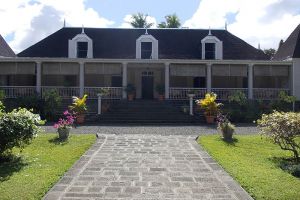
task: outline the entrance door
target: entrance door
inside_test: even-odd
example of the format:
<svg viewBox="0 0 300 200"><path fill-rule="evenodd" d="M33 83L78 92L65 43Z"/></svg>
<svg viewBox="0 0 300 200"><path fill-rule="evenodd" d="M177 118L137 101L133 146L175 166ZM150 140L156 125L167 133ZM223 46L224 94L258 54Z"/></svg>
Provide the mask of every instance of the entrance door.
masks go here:
<svg viewBox="0 0 300 200"><path fill-rule="evenodd" d="M145 74L147 73L143 72L142 77L142 98L145 99L153 99L153 95L154 85L153 87L154 83L153 72L151 73L152 72Z"/></svg>

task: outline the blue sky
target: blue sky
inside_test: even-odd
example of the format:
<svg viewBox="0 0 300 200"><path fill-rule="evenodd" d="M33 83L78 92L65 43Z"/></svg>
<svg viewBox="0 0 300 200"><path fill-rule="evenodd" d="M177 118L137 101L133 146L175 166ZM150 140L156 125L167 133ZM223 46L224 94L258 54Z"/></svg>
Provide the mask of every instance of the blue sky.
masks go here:
<svg viewBox="0 0 300 200"><path fill-rule="evenodd" d="M149 14L148 21L154 23L153 29L162 21L166 15L176 13L180 19L183 27L197 29L206 29L210 27L213 29L224 29L225 22L227 22L228 31L257 48L259 43L262 49L271 48L277 49L279 41L287 38L300 22L300 0L78 0L0 0L0 33L6 40L15 52L19 52L39 41L62 27L65 19L68 27L81 27L83 24L85 27L120 28L132 28L129 23L132 14L139 12Z"/></svg>
<svg viewBox="0 0 300 200"><path fill-rule="evenodd" d="M115 26L120 26L122 23L125 15L139 12L146 13L151 16L155 16L156 20L159 22L164 20L164 16L168 14L176 13L181 20L181 21L185 21L190 18L196 11L199 5L199 0L189 0L185 1L181 0L131 0L88 0L86 3L87 6L93 8L99 12L103 17L111 19L116 22Z"/></svg>

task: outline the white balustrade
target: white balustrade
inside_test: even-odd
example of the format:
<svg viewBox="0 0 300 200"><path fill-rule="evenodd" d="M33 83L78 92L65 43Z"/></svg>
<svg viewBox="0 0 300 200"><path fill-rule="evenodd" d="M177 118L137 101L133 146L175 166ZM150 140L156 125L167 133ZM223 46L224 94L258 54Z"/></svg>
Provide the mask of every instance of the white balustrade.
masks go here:
<svg viewBox="0 0 300 200"><path fill-rule="evenodd" d="M103 96L102 95L102 99L121 99L122 97L123 88L121 87L85 87L84 89L84 93L88 95L88 97L92 99L96 99L98 98L97 95L101 90L102 89L106 89L108 94Z"/></svg>
<svg viewBox="0 0 300 200"><path fill-rule="evenodd" d="M56 90L58 92L59 96L61 96L63 98L69 98L73 96L79 96L80 89L78 88L80 87L67 87L51 86L42 86L42 95L47 91L52 90Z"/></svg>
<svg viewBox="0 0 300 200"><path fill-rule="evenodd" d="M206 91L207 91L206 88L184 88L170 87L169 94L169 98L173 100L180 100L189 99L188 94L192 91L195 95L194 99L204 98Z"/></svg>
<svg viewBox="0 0 300 200"><path fill-rule="evenodd" d="M36 86L0 86L0 90L4 91L5 97L6 98L14 98L26 96L32 96L36 94Z"/></svg>
<svg viewBox="0 0 300 200"><path fill-rule="evenodd" d="M277 99L278 97L280 92L283 91L287 93L288 94L290 94L290 89L282 88L253 88L253 97L254 99L269 100Z"/></svg>
<svg viewBox="0 0 300 200"><path fill-rule="evenodd" d="M222 100L228 100L228 96L230 96L234 94L235 92L239 91L245 94L246 98L248 95L248 89L246 88L212 88L212 92L216 94L217 94L217 99Z"/></svg>

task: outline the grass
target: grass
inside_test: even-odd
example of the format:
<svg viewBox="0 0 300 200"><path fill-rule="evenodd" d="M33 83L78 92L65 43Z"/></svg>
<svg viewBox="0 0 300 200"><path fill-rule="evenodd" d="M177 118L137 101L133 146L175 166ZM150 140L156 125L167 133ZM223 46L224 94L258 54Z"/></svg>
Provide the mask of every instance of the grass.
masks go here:
<svg viewBox="0 0 300 200"><path fill-rule="evenodd" d="M10 199L8 200L17 199L41 199L44 195L74 163L95 141L95 135L72 135L67 142L60 142L57 138L57 134L41 134L36 138L35 138L31 144L24 149L20 154L16 148L14 151L14 155L11 161L9 162L0 163L0 199L3 200Z"/></svg>
<svg viewBox="0 0 300 200"><path fill-rule="evenodd" d="M282 150L277 146L271 143L267 140L256 135L246 136L236 136L236 141L230 144L224 142L217 134L212 136L203 136L199 137L198 141L208 152L230 175L234 177L253 198L259 200L263 199L272 200L300 200L300 179L292 176L287 172L282 170L279 166L279 161L292 155L290 153Z"/></svg>

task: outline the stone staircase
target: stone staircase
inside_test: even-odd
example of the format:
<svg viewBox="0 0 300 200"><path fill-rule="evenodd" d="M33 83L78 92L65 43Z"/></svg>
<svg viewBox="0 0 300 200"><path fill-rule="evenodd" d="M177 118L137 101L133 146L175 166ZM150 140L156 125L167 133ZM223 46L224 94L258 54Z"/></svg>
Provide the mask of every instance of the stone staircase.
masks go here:
<svg viewBox="0 0 300 200"><path fill-rule="evenodd" d="M180 103L175 104L170 101L144 100L136 100L132 101L120 100L122 101L117 101L111 104L109 111L106 112L101 115L98 115L90 113L88 116L88 121L97 123L98 124L198 124L204 122L203 116L199 115L191 116L185 113L180 110ZM96 109L89 109L94 111Z"/></svg>

